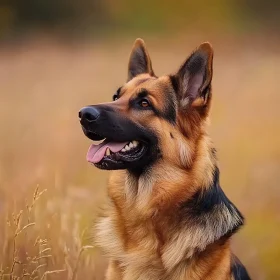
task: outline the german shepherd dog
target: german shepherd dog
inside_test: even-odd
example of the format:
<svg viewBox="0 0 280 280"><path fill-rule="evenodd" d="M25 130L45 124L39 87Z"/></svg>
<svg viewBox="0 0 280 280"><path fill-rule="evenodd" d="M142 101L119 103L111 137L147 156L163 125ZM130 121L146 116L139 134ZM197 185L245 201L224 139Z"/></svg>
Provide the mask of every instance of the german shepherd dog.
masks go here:
<svg viewBox="0 0 280 280"><path fill-rule="evenodd" d="M220 186L216 152L206 130L212 95L211 90L213 51L210 43L203 43L190 55L175 74L157 77L152 68L151 60L143 40L136 39L129 60L127 82L116 91L111 102L85 107L78 113L84 134L93 141L104 140L99 144L92 144L87 154L87 160L99 169L114 170L109 182L108 191L108 211L96 224L96 241L103 249L110 259L106 276L106 280L183 280L250 279L244 267L232 253L230 247L231 236L243 225L244 217L224 193Z"/></svg>

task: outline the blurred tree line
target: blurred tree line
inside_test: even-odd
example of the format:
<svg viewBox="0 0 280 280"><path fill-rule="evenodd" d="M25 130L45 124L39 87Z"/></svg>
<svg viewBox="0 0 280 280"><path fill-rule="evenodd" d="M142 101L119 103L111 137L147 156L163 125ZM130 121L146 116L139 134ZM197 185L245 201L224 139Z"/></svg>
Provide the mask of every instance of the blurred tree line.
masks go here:
<svg viewBox="0 0 280 280"><path fill-rule="evenodd" d="M14 0L0 0L0 29L3 32L10 32L19 30L21 31L30 29L45 28L51 29L56 28L77 28L88 25L100 25L107 20L107 15L106 6L103 1L93 0Z"/></svg>
<svg viewBox="0 0 280 280"><path fill-rule="evenodd" d="M117 30L127 32L131 30L139 29L151 31L156 30L165 30L169 28L176 27L186 28L191 25L196 23L205 24L216 27L227 26L256 26L254 27L265 26L275 29L279 28L280 24L280 1L276 0L265 1L261 0L211 0L213 1L201 0L194 1L188 0L143 0L139 1L123 0L14 0L0 0L0 36L11 33L15 31L21 31L46 28L50 30L60 29L72 32L84 32L95 30L102 32L106 30L110 32Z"/></svg>

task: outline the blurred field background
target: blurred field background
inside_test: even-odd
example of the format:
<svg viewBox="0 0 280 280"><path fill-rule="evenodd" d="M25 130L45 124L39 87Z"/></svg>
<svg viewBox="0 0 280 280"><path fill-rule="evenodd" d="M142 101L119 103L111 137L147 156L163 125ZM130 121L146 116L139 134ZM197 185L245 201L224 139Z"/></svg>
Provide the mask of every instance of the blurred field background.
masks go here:
<svg viewBox="0 0 280 280"><path fill-rule="evenodd" d="M134 39L141 36L146 42L152 58L155 72L159 75L175 71L192 50L203 41L210 41L215 49L213 89L214 97L210 131L217 148L220 161L222 186L227 194L236 204L246 217L247 224L234 238L233 249L247 267L253 279L280 279L280 188L280 95L279 91L280 39L280 1L226 0L200 1L148 1L48 0L1 0L0 5L0 212L0 279L103 279L106 262L98 249L92 247L90 228L105 199L108 172L97 170L86 162L85 157L90 141L83 136L76 113L85 105L110 100L114 92L126 79L128 56Z"/></svg>

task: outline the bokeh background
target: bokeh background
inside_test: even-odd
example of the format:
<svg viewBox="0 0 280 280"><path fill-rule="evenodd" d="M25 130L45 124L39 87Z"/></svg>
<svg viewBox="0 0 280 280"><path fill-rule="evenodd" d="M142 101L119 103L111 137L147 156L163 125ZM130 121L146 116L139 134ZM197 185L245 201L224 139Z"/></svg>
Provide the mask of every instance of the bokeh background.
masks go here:
<svg viewBox="0 0 280 280"><path fill-rule="evenodd" d="M85 105L110 100L115 90L126 80L127 62L132 43L138 37L142 37L146 42L153 61L154 69L158 75L174 72L193 49L203 41L210 41L215 49L213 90L214 94L210 131L217 148L220 161L222 186L227 194L246 216L246 225L233 239L233 249L247 267L253 279L280 279L280 188L280 95L279 91L280 39L280 1L229 0L197 1L179 0L175 1L157 0L128 1L98 0L0 0L0 224L0 279L103 279L106 262L98 249L92 246L91 225L105 200L108 172L98 170L87 163L85 157L90 141L82 134L77 115L79 109Z"/></svg>

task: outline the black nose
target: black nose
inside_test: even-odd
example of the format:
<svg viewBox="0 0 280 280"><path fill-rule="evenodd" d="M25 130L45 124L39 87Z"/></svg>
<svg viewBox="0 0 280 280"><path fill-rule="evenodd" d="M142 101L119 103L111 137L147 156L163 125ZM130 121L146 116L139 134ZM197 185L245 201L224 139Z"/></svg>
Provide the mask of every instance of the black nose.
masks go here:
<svg viewBox="0 0 280 280"><path fill-rule="evenodd" d="M79 112L79 117L81 121L92 122L94 121L99 117L100 113L95 107L90 106L82 108Z"/></svg>

